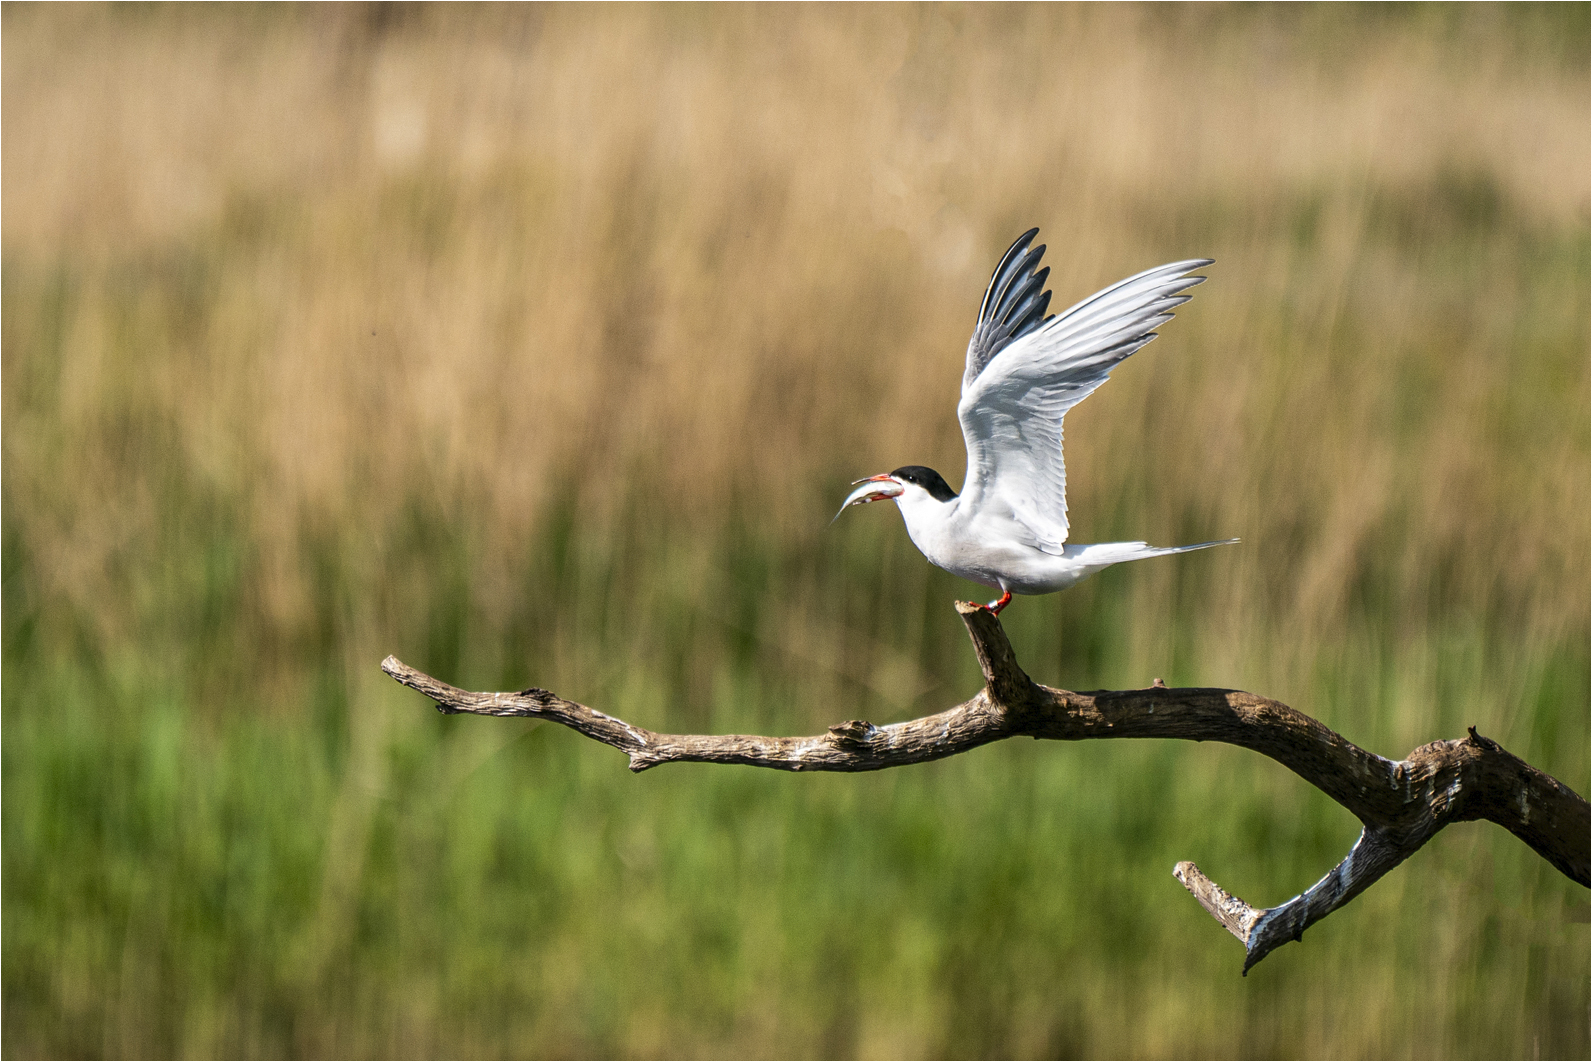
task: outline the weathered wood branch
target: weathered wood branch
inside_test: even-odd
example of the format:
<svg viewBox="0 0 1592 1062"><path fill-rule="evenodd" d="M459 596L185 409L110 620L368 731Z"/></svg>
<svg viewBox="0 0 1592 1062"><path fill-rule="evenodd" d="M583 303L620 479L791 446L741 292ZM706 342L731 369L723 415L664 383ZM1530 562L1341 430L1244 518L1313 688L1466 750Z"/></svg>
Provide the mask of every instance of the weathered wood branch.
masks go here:
<svg viewBox="0 0 1592 1062"><path fill-rule="evenodd" d="M1345 859L1316 885L1279 906L1259 910L1222 890L1191 862L1179 863L1173 873L1208 911L1246 946L1245 970L1363 891L1452 822L1485 819L1504 826L1570 878L1587 886L1592 872L1592 816L1587 802L1566 786L1477 734L1422 746L1398 762L1366 752L1315 720L1279 702L1234 690L1150 688L1124 691L1071 692L1038 685L1022 670L996 616L980 605L958 602L987 683L975 697L945 712L881 727L859 720L840 723L813 737L658 734L535 687L511 694L461 691L389 657L382 664L384 672L435 701L442 712L549 719L625 752L633 772L676 761L742 764L794 771L870 771L942 758L1015 735L1058 740L1152 737L1224 742L1262 753L1289 768L1353 813L1364 824L1361 835Z"/></svg>

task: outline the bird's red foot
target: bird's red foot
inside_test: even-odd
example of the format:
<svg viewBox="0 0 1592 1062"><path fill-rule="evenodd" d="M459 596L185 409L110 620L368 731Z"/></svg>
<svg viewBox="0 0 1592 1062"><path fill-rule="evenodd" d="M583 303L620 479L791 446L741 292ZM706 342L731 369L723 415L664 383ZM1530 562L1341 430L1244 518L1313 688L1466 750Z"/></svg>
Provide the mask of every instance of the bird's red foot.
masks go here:
<svg viewBox="0 0 1592 1062"><path fill-rule="evenodd" d="M1006 590L999 599L985 605L986 608L994 614L998 615L1004 607L1010 603L1012 599L1012 593Z"/></svg>

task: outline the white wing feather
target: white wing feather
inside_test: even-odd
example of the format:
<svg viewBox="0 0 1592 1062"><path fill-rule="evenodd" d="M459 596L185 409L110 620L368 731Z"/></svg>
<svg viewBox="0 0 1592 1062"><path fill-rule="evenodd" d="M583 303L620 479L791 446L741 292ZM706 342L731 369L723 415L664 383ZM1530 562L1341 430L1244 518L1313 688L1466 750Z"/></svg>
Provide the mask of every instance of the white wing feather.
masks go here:
<svg viewBox="0 0 1592 1062"><path fill-rule="evenodd" d="M1212 263L1211 259L1195 259L1153 268L1105 289L1001 348L973 379L965 379L958 414L967 446L968 464L961 504L985 519L1010 520L1018 537L1046 553L1061 554L1068 532L1062 421L1065 413L1105 382L1112 367L1155 338L1154 329L1171 319L1171 310L1190 299L1181 293L1205 280L1185 274Z"/></svg>

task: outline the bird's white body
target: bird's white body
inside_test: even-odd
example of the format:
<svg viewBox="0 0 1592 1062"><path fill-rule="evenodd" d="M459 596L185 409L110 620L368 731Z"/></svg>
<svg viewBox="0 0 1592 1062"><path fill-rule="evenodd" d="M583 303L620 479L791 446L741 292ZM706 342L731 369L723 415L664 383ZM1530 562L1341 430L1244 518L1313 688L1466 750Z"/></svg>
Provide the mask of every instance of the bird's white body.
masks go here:
<svg viewBox="0 0 1592 1062"><path fill-rule="evenodd" d="M1045 248L1027 249L1038 230L1032 230L1010 247L992 276L969 348L958 413L969 455L964 491L957 496L934 470L912 465L862 481L842 507L888 498L896 500L912 540L929 561L954 574L1002 592L1002 598L990 606L999 612L1013 594L1036 595L1060 591L1113 564L1206 548L1222 541L1159 549L1142 542L1069 545L1061 423L1066 412L1104 383L1111 368L1157 336L1153 329L1171 319L1171 309L1189 299L1182 292L1204 280L1186 274L1211 262L1205 258L1166 265L1131 277L1052 317L1043 316L1051 294L1043 289L1049 269L1034 271Z"/></svg>
<svg viewBox="0 0 1592 1062"><path fill-rule="evenodd" d="M981 514L961 511L961 497L944 504L916 485L911 485L895 498L912 542L930 562L951 573L998 591L1021 595L1042 595L1067 589L1083 579L1117 563L1204 548L1215 543L1179 547L1157 548L1142 542L1125 542L1064 545L1059 554L1047 553L1022 542L998 522L981 518Z"/></svg>

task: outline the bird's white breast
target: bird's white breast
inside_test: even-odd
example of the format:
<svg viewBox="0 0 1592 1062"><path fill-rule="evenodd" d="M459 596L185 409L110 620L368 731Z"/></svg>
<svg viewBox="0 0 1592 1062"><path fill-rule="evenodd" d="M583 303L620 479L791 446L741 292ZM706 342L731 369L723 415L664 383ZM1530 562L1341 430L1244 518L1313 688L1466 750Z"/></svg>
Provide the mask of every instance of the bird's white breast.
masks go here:
<svg viewBox="0 0 1592 1062"><path fill-rule="evenodd" d="M942 504L920 490L910 490L896 498L911 540L930 562L958 576L994 589L1021 594L1045 594L1068 588L1093 570L1079 565L1072 546L1059 555L1048 553L1029 543L1033 533L1009 516L964 513L959 498Z"/></svg>

